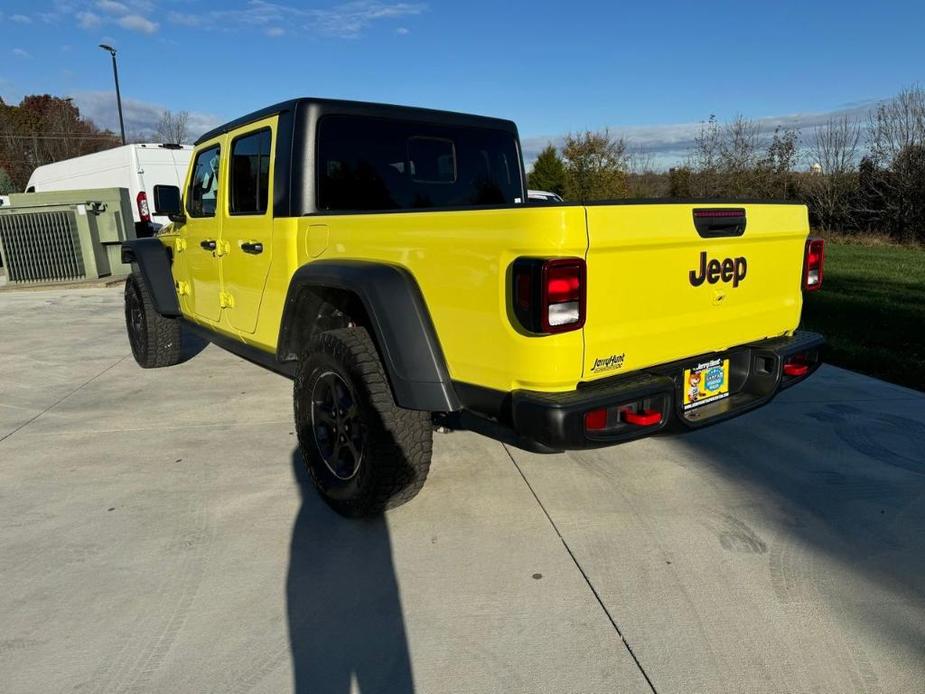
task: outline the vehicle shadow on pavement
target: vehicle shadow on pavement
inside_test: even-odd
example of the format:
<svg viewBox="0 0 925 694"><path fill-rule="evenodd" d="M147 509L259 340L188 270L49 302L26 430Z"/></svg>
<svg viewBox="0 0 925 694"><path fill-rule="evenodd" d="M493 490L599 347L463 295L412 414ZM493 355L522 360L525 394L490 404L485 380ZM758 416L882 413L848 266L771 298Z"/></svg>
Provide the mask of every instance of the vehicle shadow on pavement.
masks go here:
<svg viewBox="0 0 925 694"><path fill-rule="evenodd" d="M293 472L303 499L293 527L286 589L288 623L294 675L294 691L298 694L324 692L351 692L354 680L360 692L413 692L414 688L407 639L392 556L388 527L384 518L354 520L341 517L329 508L316 492L298 449L292 455Z"/></svg>
<svg viewBox="0 0 925 694"><path fill-rule="evenodd" d="M183 327L181 334L181 354L180 363L187 362L202 352L210 343L199 335L195 333L187 327Z"/></svg>

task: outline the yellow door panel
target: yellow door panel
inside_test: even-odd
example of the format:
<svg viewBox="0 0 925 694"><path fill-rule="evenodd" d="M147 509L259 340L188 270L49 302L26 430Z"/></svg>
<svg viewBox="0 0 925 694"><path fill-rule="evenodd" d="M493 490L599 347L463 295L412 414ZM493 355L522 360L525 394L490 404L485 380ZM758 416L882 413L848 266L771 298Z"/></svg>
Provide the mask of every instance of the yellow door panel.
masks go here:
<svg viewBox="0 0 925 694"><path fill-rule="evenodd" d="M211 322L218 322L220 317L221 267L219 252L222 229L222 217L218 210L224 189L221 162L224 137L220 137L198 149L191 168L184 197L186 209L186 222L177 228L179 234L186 244L181 269L185 276L176 279L187 282L190 291L185 303L193 316Z"/></svg>
<svg viewBox="0 0 925 694"><path fill-rule="evenodd" d="M227 169L227 192L221 205L223 254L222 259L223 292L230 300L226 299L228 322L234 330L244 333L254 333L268 272L273 258L273 221L272 217L273 183L273 161L277 116L249 124L227 135L227 154L224 161Z"/></svg>

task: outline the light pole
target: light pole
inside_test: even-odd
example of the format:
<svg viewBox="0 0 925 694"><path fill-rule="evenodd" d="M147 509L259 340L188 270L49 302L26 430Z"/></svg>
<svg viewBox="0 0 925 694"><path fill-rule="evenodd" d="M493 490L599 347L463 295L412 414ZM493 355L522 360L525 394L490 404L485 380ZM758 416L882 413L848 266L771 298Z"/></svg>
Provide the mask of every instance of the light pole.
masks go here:
<svg viewBox="0 0 925 694"><path fill-rule="evenodd" d="M110 53L112 60L118 111L120 126L122 144L125 146L126 142L119 83L116 57L117 49L105 44L99 44L100 48Z"/></svg>

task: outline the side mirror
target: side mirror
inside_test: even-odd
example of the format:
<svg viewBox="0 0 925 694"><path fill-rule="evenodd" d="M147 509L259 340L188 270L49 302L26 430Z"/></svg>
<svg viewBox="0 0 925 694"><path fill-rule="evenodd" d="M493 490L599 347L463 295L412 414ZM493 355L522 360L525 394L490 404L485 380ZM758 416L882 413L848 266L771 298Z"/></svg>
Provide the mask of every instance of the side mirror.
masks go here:
<svg viewBox="0 0 925 694"><path fill-rule="evenodd" d="M153 190L154 204L154 215L166 215L171 221L180 222L186 221L183 212L180 190L177 186L165 185L155 185Z"/></svg>

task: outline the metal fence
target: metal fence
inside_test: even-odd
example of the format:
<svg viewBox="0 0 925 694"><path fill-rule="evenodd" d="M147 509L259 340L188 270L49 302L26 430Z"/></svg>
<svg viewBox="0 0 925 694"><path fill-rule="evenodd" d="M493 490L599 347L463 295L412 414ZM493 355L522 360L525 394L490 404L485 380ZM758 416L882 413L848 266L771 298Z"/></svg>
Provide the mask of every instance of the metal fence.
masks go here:
<svg viewBox="0 0 925 694"><path fill-rule="evenodd" d="M87 277L76 222L76 214L72 211L25 212L17 215L0 215L0 246L4 251L4 263L9 281L19 283L79 280Z"/></svg>

